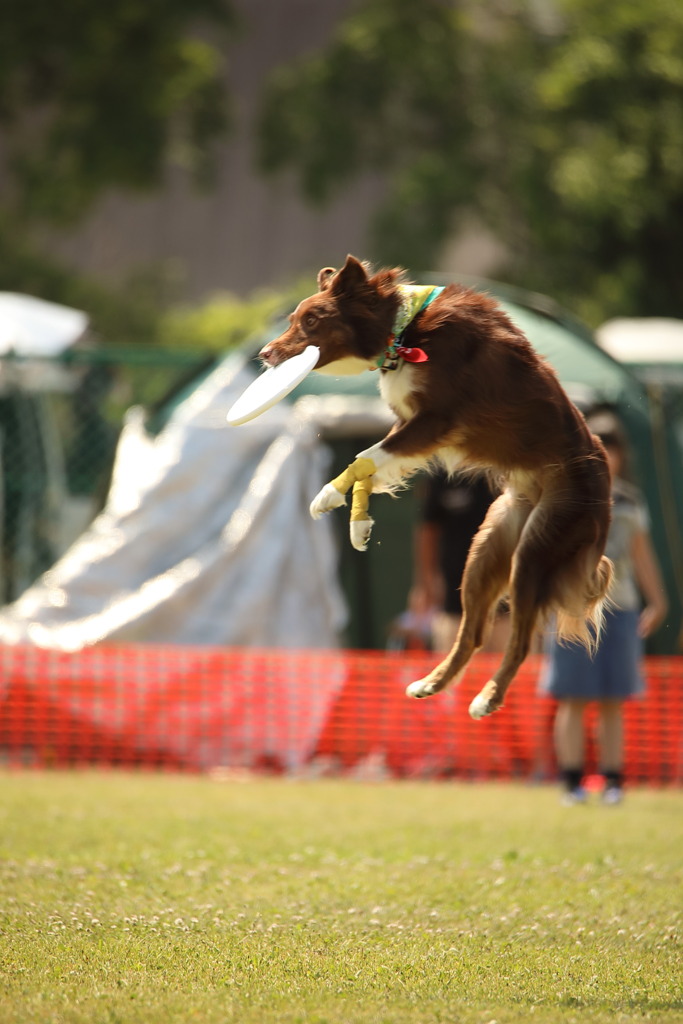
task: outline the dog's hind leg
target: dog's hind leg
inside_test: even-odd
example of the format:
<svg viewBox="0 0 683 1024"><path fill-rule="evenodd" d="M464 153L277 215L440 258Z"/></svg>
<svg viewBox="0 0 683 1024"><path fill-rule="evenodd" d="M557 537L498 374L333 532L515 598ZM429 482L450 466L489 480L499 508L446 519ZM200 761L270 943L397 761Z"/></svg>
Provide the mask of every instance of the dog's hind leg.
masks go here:
<svg viewBox="0 0 683 1024"><path fill-rule="evenodd" d="M492 504L480 529L472 542L463 577L462 588L463 617L455 644L445 659L425 677L410 684L406 692L409 697L422 698L439 692L452 682L458 682L473 654L482 646L498 601L507 588L513 552L532 506L529 503L506 492Z"/></svg>
<svg viewBox="0 0 683 1024"><path fill-rule="evenodd" d="M501 666L472 701L469 708L469 713L472 718L477 720L490 714L502 706L508 688L529 651L532 637L538 616L538 611L531 602L525 604L522 612L516 611L511 601L511 610L512 634L507 646Z"/></svg>
<svg viewBox="0 0 683 1024"><path fill-rule="evenodd" d="M547 542L542 534L546 511L537 505L527 522L518 547L514 554L510 582L510 614L511 630L500 667L470 704L469 711L472 718L479 719L488 715L502 706L508 688L529 651L532 637L540 615L546 606L547 594L548 557Z"/></svg>

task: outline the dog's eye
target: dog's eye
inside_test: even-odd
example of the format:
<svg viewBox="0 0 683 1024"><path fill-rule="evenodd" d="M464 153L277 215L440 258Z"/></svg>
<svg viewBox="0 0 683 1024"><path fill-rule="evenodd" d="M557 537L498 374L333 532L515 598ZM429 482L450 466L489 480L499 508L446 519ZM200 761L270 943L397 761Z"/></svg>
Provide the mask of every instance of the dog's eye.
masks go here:
<svg viewBox="0 0 683 1024"><path fill-rule="evenodd" d="M318 324L319 318L315 313L309 312L304 317L304 325L308 328L313 328Z"/></svg>

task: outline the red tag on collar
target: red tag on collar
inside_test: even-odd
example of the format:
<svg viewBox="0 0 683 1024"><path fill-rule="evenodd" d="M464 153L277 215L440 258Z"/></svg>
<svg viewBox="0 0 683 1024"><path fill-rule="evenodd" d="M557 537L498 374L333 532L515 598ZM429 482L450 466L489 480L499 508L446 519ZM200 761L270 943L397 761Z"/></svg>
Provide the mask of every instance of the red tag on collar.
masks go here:
<svg viewBox="0 0 683 1024"><path fill-rule="evenodd" d="M395 351L396 355L402 358L407 362L412 363L420 363L428 361L429 357L425 351L417 347L413 348L398 346Z"/></svg>

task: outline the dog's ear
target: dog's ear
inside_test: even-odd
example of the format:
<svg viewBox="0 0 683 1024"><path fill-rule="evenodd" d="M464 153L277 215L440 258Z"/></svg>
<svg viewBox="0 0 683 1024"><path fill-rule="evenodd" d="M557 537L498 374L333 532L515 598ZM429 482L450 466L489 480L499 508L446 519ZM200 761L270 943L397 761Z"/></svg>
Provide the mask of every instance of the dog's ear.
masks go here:
<svg viewBox="0 0 683 1024"><path fill-rule="evenodd" d="M319 291L325 291L329 286L330 280L334 275L337 272L335 268L328 267L320 270L317 277L317 282Z"/></svg>
<svg viewBox="0 0 683 1024"><path fill-rule="evenodd" d="M368 279L365 268L361 262L351 255L348 255L344 266L340 269L336 275L334 284L336 292L348 294L353 292L363 285L367 285Z"/></svg>

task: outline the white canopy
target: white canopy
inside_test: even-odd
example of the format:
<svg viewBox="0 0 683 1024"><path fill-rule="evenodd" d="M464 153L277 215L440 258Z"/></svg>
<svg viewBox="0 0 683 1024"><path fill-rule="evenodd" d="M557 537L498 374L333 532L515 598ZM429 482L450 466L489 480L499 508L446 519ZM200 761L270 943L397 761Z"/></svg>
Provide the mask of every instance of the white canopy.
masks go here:
<svg viewBox="0 0 683 1024"><path fill-rule="evenodd" d="M0 291L0 357L11 353L23 357L44 358L58 356L82 336L88 325L88 316L82 311L26 295Z"/></svg>
<svg viewBox="0 0 683 1024"><path fill-rule="evenodd" d="M670 363L679 365L683 363L683 320L668 318L616 318L606 322L595 331L599 345L614 358L623 363L648 365Z"/></svg>

